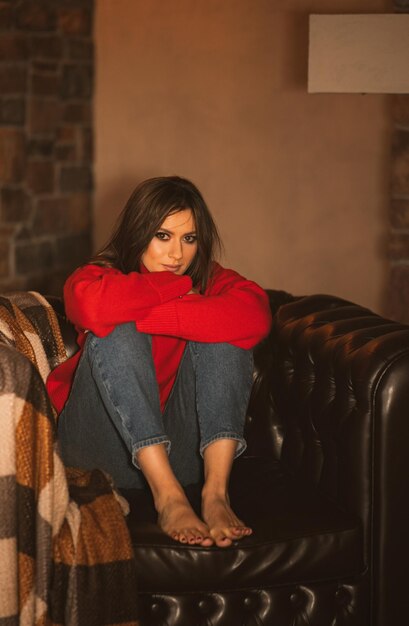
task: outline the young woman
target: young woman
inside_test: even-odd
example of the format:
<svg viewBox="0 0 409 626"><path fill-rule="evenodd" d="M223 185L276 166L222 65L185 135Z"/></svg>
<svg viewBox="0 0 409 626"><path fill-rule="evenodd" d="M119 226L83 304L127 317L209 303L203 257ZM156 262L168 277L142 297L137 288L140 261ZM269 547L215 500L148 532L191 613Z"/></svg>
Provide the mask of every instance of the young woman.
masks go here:
<svg viewBox="0 0 409 626"><path fill-rule="evenodd" d="M147 180L137 187L128 201L107 244L90 263L76 270L67 280L63 291L67 316L78 327L80 352L53 371L48 380L48 388L53 402L60 413L58 427L63 459L66 464L89 469L97 467L109 472L118 488L150 488L158 515L158 525L175 540L190 544L227 546L252 532L234 513L229 505L228 484L233 459L244 451L243 427L252 380L252 349L270 330L270 311L266 294L259 286L216 263L215 254L220 245L218 233L203 197L190 181L177 177L162 177ZM202 519L196 516L185 495L184 486L202 481Z"/></svg>

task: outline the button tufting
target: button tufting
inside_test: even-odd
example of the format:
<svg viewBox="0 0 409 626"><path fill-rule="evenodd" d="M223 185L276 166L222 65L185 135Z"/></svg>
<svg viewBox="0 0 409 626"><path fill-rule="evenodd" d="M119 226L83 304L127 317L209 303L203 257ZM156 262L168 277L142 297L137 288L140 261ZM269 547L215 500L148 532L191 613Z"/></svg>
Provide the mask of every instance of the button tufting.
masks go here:
<svg viewBox="0 0 409 626"><path fill-rule="evenodd" d="M210 610L211 608L209 599L206 598L199 601L198 606L199 609L202 614L206 614L210 613Z"/></svg>
<svg viewBox="0 0 409 626"><path fill-rule="evenodd" d="M246 609L253 609L255 605L255 598L251 596L246 596L243 602Z"/></svg>
<svg viewBox="0 0 409 626"><path fill-rule="evenodd" d="M167 615L168 617L169 611L169 607L168 602L164 599L159 599L161 600L152 602L151 607L151 613L154 617L152 618L156 621L165 619Z"/></svg>
<svg viewBox="0 0 409 626"><path fill-rule="evenodd" d="M304 599L302 593L298 590L291 594L290 599L292 603L295 607L300 608L304 603Z"/></svg>
<svg viewBox="0 0 409 626"><path fill-rule="evenodd" d="M339 587L341 588L338 588L335 594L336 599L338 603L342 606L345 606L349 604L351 600L349 592L343 587Z"/></svg>

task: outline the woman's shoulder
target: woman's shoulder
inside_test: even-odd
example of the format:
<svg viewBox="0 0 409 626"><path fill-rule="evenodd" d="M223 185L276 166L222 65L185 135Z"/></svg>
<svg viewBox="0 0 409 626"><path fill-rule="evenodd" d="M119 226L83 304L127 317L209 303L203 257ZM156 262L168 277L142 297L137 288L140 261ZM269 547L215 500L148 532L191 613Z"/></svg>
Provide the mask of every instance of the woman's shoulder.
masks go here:
<svg viewBox="0 0 409 626"><path fill-rule="evenodd" d="M224 267L214 260L211 275L208 285L207 291L207 295L210 295L218 293L236 285L243 282L247 282L247 280L236 271L232 269Z"/></svg>

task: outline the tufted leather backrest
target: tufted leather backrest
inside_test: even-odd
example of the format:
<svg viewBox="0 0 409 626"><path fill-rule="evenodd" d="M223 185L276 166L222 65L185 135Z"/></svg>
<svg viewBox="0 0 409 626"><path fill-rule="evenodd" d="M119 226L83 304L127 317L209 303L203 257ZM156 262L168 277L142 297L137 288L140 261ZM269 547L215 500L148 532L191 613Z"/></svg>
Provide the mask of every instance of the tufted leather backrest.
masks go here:
<svg viewBox="0 0 409 626"><path fill-rule="evenodd" d="M272 331L254 350L254 368L253 385L247 413L245 429L245 438L247 442L246 456L266 456L271 458L272 454L276 460L280 460L284 429L284 423L277 409L272 382L276 377L277 358L276 345L273 339ZM279 307L296 300L294 296L284 291L272 290L266 290L274 320Z"/></svg>

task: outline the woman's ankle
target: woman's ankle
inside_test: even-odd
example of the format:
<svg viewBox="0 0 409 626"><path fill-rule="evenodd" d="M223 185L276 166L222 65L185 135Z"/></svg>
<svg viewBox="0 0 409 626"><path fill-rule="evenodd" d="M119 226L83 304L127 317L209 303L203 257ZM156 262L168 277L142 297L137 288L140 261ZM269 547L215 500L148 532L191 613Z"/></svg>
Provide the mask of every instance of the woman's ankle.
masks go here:
<svg viewBox="0 0 409 626"><path fill-rule="evenodd" d="M171 503L177 502L181 504L188 504L188 500L184 491L180 484L170 485L166 486L156 491L157 492L152 491L153 498L156 511L159 513L166 507Z"/></svg>
<svg viewBox="0 0 409 626"><path fill-rule="evenodd" d="M174 474L169 462L168 454L163 443L142 448L138 453L138 462L151 490L156 510L159 512L166 506L168 502L176 500L182 502L186 499L185 492Z"/></svg>
<svg viewBox="0 0 409 626"><path fill-rule="evenodd" d="M206 482L203 487L201 495L202 501L211 500L217 499L229 502L229 499L227 486L225 483L209 482L211 483Z"/></svg>

